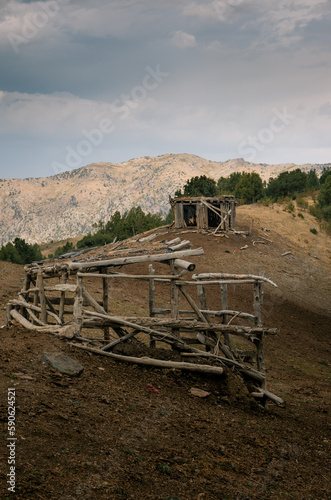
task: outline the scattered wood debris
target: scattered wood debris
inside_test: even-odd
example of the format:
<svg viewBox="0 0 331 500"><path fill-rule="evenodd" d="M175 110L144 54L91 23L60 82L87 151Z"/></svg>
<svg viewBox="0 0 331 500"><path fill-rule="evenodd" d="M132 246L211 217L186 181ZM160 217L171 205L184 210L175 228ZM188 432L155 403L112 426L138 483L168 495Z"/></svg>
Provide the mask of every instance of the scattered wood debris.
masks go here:
<svg viewBox="0 0 331 500"><path fill-rule="evenodd" d="M288 255L292 255L292 252L290 251L286 251L288 252L284 252L284 253L280 255L283 257Z"/></svg>

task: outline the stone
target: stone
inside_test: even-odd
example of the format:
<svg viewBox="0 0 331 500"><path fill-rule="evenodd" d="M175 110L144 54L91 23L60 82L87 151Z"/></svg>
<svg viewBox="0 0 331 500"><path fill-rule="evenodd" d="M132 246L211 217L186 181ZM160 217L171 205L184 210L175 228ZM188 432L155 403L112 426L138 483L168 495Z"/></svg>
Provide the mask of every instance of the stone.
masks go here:
<svg viewBox="0 0 331 500"><path fill-rule="evenodd" d="M208 397L211 393L203 390L201 389L196 388L192 387L188 392L194 396L202 398Z"/></svg>
<svg viewBox="0 0 331 500"><path fill-rule="evenodd" d="M51 353L43 352L42 362L50 364L53 368L61 373L71 376L79 376L83 371L84 367L80 363L66 355L60 352L53 352Z"/></svg>

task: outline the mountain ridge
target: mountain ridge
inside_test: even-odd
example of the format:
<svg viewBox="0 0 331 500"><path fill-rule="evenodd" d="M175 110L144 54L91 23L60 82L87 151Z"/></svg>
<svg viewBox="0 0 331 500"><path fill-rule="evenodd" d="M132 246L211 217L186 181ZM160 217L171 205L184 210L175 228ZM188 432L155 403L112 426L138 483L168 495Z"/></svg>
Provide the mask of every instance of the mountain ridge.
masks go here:
<svg viewBox="0 0 331 500"><path fill-rule="evenodd" d="M181 189L188 179L195 176L205 175L217 180L222 176L228 176L235 171L258 172L264 181L276 176L282 171L298 168L308 171L314 167L318 175L326 165L316 164L295 165L291 163L274 165L250 163L241 158L218 162L185 153L180 154L168 154L152 157L135 158L119 164L107 162L92 163L74 170L70 170L47 177L16 179L0 179L0 244L3 245L17 237L23 238L29 243L38 243L64 239L69 237L80 236L92 231L93 224L101 220L106 222L117 209L122 213L135 205L140 205L144 211L168 213L169 207L169 196L173 196L177 189Z"/></svg>

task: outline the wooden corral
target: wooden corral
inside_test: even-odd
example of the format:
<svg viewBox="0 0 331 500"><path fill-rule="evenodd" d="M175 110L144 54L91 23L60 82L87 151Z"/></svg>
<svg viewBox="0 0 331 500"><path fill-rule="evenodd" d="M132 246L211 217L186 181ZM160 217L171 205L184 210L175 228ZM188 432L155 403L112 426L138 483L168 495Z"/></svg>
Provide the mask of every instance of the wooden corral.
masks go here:
<svg viewBox="0 0 331 500"><path fill-rule="evenodd" d="M189 240L182 241L178 238L159 241L165 233L159 230L151 234L83 252L73 252L60 259L43 261L27 265L24 284L18 298L9 301L6 313L8 326L15 321L29 329L56 334L71 339L76 347L124 361L155 366L221 374L224 366L229 367L242 375L248 382L253 396L264 402L269 399L279 405L283 401L265 388L266 377L264 363L263 338L266 334L277 334L277 329L263 327L261 319L263 300L263 288L266 283L277 286L264 276L226 274L220 273L194 274L186 280L185 275L195 270L195 265L186 259L204 254L202 248L192 249ZM146 283L146 316L119 316L112 301L113 292L123 280L132 282L141 281ZM117 344L128 342L147 342L151 348L165 345L179 352L187 362L162 361L157 359L122 356L111 352ZM230 308L228 289L233 285L244 285L252 290L252 310L248 312L235 310ZM217 286L220 306L217 310L208 305L208 288ZM88 288L93 280L102 294L102 301L98 300ZM156 287L163 287L162 308L156 305ZM130 273L130 266L139 263L142 274ZM198 364L191 362L195 358L212 360L213 364ZM243 342L253 347L253 352L248 355L243 346ZM168 306L163 302L169 296ZM94 334L100 332L99 337Z"/></svg>
<svg viewBox="0 0 331 500"><path fill-rule="evenodd" d="M197 227L199 229L207 229L214 228L216 232L220 230L226 231L227 230L235 229L236 219L236 204L235 197L230 195L214 197L182 197L169 200L174 211L175 223L175 228Z"/></svg>

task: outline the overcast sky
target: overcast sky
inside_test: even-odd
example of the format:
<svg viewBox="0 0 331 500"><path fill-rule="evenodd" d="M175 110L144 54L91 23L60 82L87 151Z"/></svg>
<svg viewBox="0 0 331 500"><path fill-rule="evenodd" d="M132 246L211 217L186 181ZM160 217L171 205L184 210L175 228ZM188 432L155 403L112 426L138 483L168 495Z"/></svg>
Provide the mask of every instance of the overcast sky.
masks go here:
<svg viewBox="0 0 331 500"><path fill-rule="evenodd" d="M122 162L134 157L186 152L219 161L241 157L249 161L268 163L331 162L331 69L330 64L331 0L90 0L0 1L0 53L1 63L0 86L0 178L46 176L95 162Z"/></svg>

